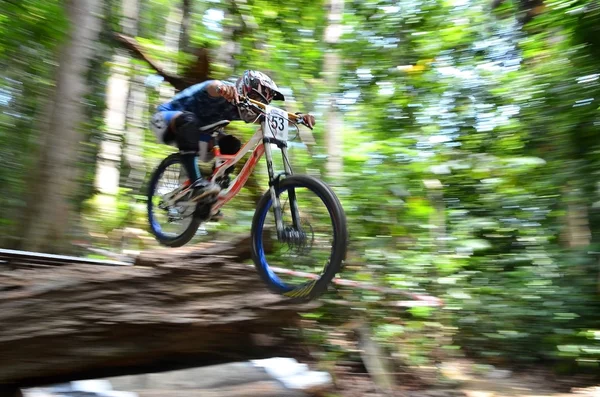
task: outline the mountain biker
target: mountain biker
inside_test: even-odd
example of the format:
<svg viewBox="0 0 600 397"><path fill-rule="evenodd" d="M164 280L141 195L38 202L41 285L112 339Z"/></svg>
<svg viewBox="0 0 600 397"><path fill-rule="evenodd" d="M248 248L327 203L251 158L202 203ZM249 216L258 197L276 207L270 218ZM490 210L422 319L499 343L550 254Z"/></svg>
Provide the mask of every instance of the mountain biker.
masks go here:
<svg viewBox="0 0 600 397"><path fill-rule="evenodd" d="M237 80L235 84L228 82L216 80L211 80L191 86L174 96L169 102L159 105L151 121L151 128L159 142L171 145L175 143L180 151L183 165L192 183L185 189L192 189L191 200L197 201L209 195L218 193L221 189L218 185L202 178L196 160L198 153L201 161L205 161L212 135L198 130L202 127L224 120L242 120L248 123L257 122L259 115L250 109L236 106L239 101L239 96L246 96L254 100L268 104L273 100L285 100L283 96L272 79L262 72L250 70L246 70ZM301 115L304 122L312 129L316 119L311 115ZM232 138L236 141L232 143L234 153L239 150L239 140ZM220 147L224 143L219 139Z"/></svg>

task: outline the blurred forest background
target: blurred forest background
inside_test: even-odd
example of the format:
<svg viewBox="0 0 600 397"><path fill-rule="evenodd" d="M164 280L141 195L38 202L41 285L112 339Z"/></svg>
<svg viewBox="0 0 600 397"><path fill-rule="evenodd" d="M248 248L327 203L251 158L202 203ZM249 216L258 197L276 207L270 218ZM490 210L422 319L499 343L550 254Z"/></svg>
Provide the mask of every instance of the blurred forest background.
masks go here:
<svg viewBox="0 0 600 397"><path fill-rule="evenodd" d="M289 99L281 106L290 111L312 112L318 120L313 133L303 132L290 151L295 172L319 175L334 187L348 215L351 240L348 264L341 277L402 291L422 292L445 300L443 309L400 303L382 292L339 288L335 293L346 305L325 305L306 319L322 325L306 335L326 348L329 359L352 354L330 340L332 330L352 318L368 319L373 334L399 362L419 366L438 362L449 356L465 354L493 364L548 364L561 372L600 372L600 47L600 2L575 0L317 0L292 2L275 0L0 0L0 243L1 247L56 253L87 253L86 246L117 252L156 247L146 231L145 190L151 171L174 149L157 143L147 126L154 107L182 88L209 78L234 79L247 68L269 73ZM223 221L208 225L195 241L214 238L222 233L248 233L256 200L266 187L263 162L248 187L226 208ZM240 122L231 124L230 132L246 140L254 130Z"/></svg>

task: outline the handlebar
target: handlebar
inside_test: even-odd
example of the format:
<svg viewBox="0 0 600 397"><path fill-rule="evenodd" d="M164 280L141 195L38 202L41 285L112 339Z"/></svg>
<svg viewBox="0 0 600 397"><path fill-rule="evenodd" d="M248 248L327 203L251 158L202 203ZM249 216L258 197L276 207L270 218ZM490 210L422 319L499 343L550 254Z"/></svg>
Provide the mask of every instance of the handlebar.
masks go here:
<svg viewBox="0 0 600 397"><path fill-rule="evenodd" d="M243 104L243 101L246 101L259 108L264 111L265 110L267 105L261 102L252 99L246 96L240 96L240 103L237 105ZM301 114L297 114L286 112L289 120L290 120L297 124L301 124L306 126L312 130L312 128L307 125L304 121Z"/></svg>

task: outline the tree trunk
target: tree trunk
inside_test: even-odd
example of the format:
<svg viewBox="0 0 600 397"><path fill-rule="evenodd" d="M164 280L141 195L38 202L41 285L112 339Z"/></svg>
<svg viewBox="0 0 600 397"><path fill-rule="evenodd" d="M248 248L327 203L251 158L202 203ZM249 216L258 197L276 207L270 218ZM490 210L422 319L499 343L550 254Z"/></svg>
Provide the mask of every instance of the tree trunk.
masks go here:
<svg viewBox="0 0 600 397"><path fill-rule="evenodd" d="M125 34L134 36L137 35L140 4L140 0L122 0L122 14L120 22L120 26Z"/></svg>
<svg viewBox="0 0 600 397"><path fill-rule="evenodd" d="M565 245L570 248L583 247L588 246L591 241L591 233L589 223L589 215L586 201L581 199L582 195L581 190L572 184L568 184L563 190L563 196L566 203L566 211L562 238Z"/></svg>
<svg viewBox="0 0 600 397"><path fill-rule="evenodd" d="M173 54L174 60L179 50L181 25L183 18L182 10L178 6L173 6L167 18L167 22L164 40L166 49L169 54ZM170 100L177 91L184 89L183 87L173 87L162 84L159 89L161 102ZM166 72L171 75L175 75L177 71L177 63L171 60L164 63L165 69ZM192 84L187 84L188 86Z"/></svg>
<svg viewBox="0 0 600 397"><path fill-rule="evenodd" d="M137 66L134 70L134 75L130 83L130 87L127 110L127 125L125 133L125 149L124 158L128 172L123 182L123 186L134 189L134 191L139 192L146 176L144 170L143 147L145 122L144 124L144 113L147 103L143 80L143 76L137 73L139 69Z"/></svg>
<svg viewBox="0 0 600 397"><path fill-rule="evenodd" d="M258 28L251 18L243 15L247 13L239 7L245 1L241 1L231 0L226 4L228 5L224 11L224 16L222 24L221 43L218 52L215 56L216 60L224 70L232 73L236 71L240 62L235 58L242 51L240 42L244 35L251 29Z"/></svg>
<svg viewBox="0 0 600 397"><path fill-rule="evenodd" d="M241 240L192 248L166 250L141 258L135 266L114 266L48 261L3 258L7 261L0 265L0 324L0 385L18 385L22 387L88 378L96 378L173 369L180 367L195 367L297 352L296 336L288 331L297 321L297 311L313 310L317 303L302 305L291 304L283 297L269 292L252 267L240 262L249 256L249 237Z"/></svg>
<svg viewBox="0 0 600 397"><path fill-rule="evenodd" d="M179 47L181 51L186 52L191 52L190 39L190 33L189 33L191 17L192 5L192 0L182 0L182 11L181 26L179 40Z"/></svg>
<svg viewBox="0 0 600 397"><path fill-rule="evenodd" d="M80 138L78 128L82 121L82 107L87 89L85 73L93 53L93 44L97 40L101 24L98 15L101 10L101 2L94 0L67 0L65 5L70 24L70 33L60 52L59 64L56 87L47 127L41 134L40 159L33 176L29 194L30 200L28 207L29 214L25 227L25 240L23 244L25 249L55 252L67 250L65 242L69 228L73 226L70 201L76 188L77 166L76 162Z"/></svg>
<svg viewBox="0 0 600 397"><path fill-rule="evenodd" d="M326 112L325 129L325 139L327 151L327 159L326 168L328 179L331 181L339 180L343 171L343 163L342 154L343 146L342 133L343 131L342 118L336 106L336 96L333 92L337 91L337 86L341 65L340 56L335 48L341 34L341 22L344 6L344 0L329 0L328 26L325 30L324 40L328 45L328 49L325 54L324 63L323 75L327 89L331 94L329 98Z"/></svg>
<svg viewBox="0 0 600 397"><path fill-rule="evenodd" d="M143 151L144 131L145 127L144 122L144 110L146 106L146 98L143 81L144 79L139 72L140 67L134 67L131 73L132 77L129 83L129 93L127 101L126 114L126 125L124 147L125 151L124 156L124 161L128 172L123 184L126 187L139 191L144 181L145 175L144 170ZM132 22L129 30L124 32L133 36L137 35L139 14L139 0L125 0L123 4L125 9L129 7L130 11L129 15L125 11L124 16Z"/></svg>
<svg viewBox="0 0 600 397"><path fill-rule="evenodd" d="M105 114L105 122L107 131L101 143L96 174L96 187L101 193L115 195L118 193L120 174L119 166L121 157L121 138L125 129L126 121L127 95L130 83L127 70L129 61L129 58L124 51L117 51L113 58L113 64L110 76L108 80L106 89L107 107Z"/></svg>
<svg viewBox="0 0 600 397"><path fill-rule="evenodd" d="M131 73L130 68L131 59L125 50L117 50L113 58L111 72L107 85L106 95L107 99L107 109L105 115L105 123L107 127L107 133L102 142L96 174L96 187L100 192L105 194L116 195L120 186L121 162L122 157L125 157L125 161L130 170L134 165L140 168L141 162L137 158L139 143L139 139L136 135L137 129L130 133L127 125L131 125L131 106L132 94L137 99L140 95L132 93L135 89L132 85L130 77ZM121 0L121 7L120 25L125 35L136 36L138 26L139 0ZM124 137L125 145L121 144ZM126 147L123 154L123 145Z"/></svg>

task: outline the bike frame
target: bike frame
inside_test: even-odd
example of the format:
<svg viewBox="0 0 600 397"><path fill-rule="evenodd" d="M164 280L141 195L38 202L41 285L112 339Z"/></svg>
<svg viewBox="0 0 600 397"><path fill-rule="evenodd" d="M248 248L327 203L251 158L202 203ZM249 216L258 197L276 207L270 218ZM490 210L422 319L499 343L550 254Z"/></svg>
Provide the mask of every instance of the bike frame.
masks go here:
<svg viewBox="0 0 600 397"><path fill-rule="evenodd" d="M215 169L209 180L215 182L220 177L224 176L226 170L239 162L252 149L252 154L236 177L230 183L229 187L219 193L217 201L212 207L211 214L215 214L218 210L235 197L246 183L261 157L265 155L268 171L270 191L276 223L277 232L280 239L283 235L283 224L281 207L275 181L277 180L273 169L272 144L276 145L282 152L285 175L292 175L293 171L287 159L287 142L265 136L266 122L263 121L255 133L243 147L234 155L222 155L218 151L215 155ZM300 230L299 217L294 188L289 190L289 199L292 215L293 224L296 230ZM264 104L248 99L252 103L264 110ZM288 113L288 118L297 119L296 115Z"/></svg>
<svg viewBox="0 0 600 397"><path fill-rule="evenodd" d="M227 169L235 165L252 149L252 153L237 176L231 181L230 186L226 189L221 191L216 202L213 206L213 210L216 211L238 194L241 189L246 183L249 177L254 170L258 162L265 152L265 145L262 141L263 135L262 128L259 128L246 144L234 155L223 155L219 154L215 155L215 169L210 179L214 182L220 177L224 175ZM266 161L272 161L270 154Z"/></svg>

